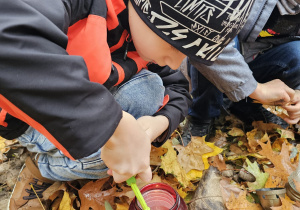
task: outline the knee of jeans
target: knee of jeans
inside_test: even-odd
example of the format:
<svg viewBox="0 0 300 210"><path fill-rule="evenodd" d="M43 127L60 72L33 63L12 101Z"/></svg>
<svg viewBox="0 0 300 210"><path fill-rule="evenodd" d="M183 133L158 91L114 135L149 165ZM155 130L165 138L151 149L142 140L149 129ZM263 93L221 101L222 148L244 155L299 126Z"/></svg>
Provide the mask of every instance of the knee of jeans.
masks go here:
<svg viewBox="0 0 300 210"><path fill-rule="evenodd" d="M115 95L115 99L121 106L123 110L128 112L137 118L144 115L152 115L162 106L164 97L164 92L165 88L164 88L162 80L158 74L145 70L144 70L119 88Z"/></svg>

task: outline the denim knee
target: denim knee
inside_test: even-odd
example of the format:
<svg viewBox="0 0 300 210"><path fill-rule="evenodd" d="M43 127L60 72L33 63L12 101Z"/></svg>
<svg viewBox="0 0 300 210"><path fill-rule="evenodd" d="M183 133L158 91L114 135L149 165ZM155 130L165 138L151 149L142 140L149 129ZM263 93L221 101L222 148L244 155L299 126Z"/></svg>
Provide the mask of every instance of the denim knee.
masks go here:
<svg viewBox="0 0 300 210"><path fill-rule="evenodd" d="M136 118L147 115L152 115L162 106L164 97L164 93L165 89L163 85L162 79L155 73L151 72L147 70L142 70L130 80L119 87L117 91L113 94L116 100L120 105L124 111L128 112Z"/></svg>

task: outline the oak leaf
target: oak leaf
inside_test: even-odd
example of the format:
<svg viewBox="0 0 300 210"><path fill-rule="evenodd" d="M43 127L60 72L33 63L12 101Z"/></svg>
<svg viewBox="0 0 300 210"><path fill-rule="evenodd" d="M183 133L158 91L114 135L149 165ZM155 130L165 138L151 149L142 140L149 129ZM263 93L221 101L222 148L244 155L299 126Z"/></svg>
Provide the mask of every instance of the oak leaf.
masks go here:
<svg viewBox="0 0 300 210"><path fill-rule="evenodd" d="M288 138L292 140L295 140L295 136L293 131L279 128L277 128L276 131L277 132L281 135L281 138Z"/></svg>
<svg viewBox="0 0 300 210"><path fill-rule="evenodd" d="M177 157L178 161L185 171L187 174L190 170L195 169L200 171L205 169L205 166L201 156L207 153L213 152L213 149L206 144L205 141L205 137L192 137L190 142L189 143L186 147L184 147L180 145L175 146L179 153Z"/></svg>
<svg viewBox="0 0 300 210"><path fill-rule="evenodd" d="M81 208L79 208L83 210L87 210L90 208L100 210L104 210L105 208L105 201L109 202L110 204L114 204L114 200L116 196L117 197L125 196L126 192L131 191L131 187L125 187L120 189L115 186L110 189L103 191L101 190L104 184L108 181L110 177L107 178L101 179L100 179L96 181L91 181L84 185L78 192L81 202Z"/></svg>
<svg viewBox="0 0 300 210"><path fill-rule="evenodd" d="M259 143L262 148L262 149L259 153L267 158L273 163L274 167L275 168L266 168L265 171L271 176L277 176L281 178L284 185L287 181L289 175L296 169L296 165L292 164L289 157L289 146L285 143L282 144L282 148L280 153L274 152L272 149L270 141L269 140L266 144L264 143Z"/></svg>
<svg viewBox="0 0 300 210"><path fill-rule="evenodd" d="M262 131L255 129L251 130L253 131L247 132L247 134L248 144L250 148L249 147L250 151L251 152L255 152L257 147L259 144L259 142L265 142L269 140L268 134Z"/></svg>
<svg viewBox="0 0 300 210"><path fill-rule="evenodd" d="M289 114L288 116L287 109L286 111L283 107L279 106L261 105L264 107L264 108L275 115L276 115L281 118L283 119L285 118L289 118Z"/></svg>

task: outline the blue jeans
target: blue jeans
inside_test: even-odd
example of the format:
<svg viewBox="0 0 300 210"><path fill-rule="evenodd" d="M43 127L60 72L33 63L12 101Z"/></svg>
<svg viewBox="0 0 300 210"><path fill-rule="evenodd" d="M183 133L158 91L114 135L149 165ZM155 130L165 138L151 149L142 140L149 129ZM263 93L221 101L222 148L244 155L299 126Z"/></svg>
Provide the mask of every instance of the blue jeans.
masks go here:
<svg viewBox="0 0 300 210"><path fill-rule="evenodd" d="M260 83L264 83L276 79L280 79L290 87L294 89L300 89L300 41L295 41L287 43L275 47L261 54L248 64L253 73L254 78ZM223 103L223 94L194 67L190 65L189 72L191 78L192 88L193 104L189 110L189 114L199 120L204 121L220 115L220 109Z"/></svg>
<svg viewBox="0 0 300 210"><path fill-rule="evenodd" d="M101 149L87 157L73 161L67 157L51 143L48 139L33 128L31 126L23 135L18 138L19 142L24 146L27 147L29 151L39 153L38 166L42 175L47 178L56 181L68 181L78 179L98 179L107 177L107 167L101 159ZM119 87L111 89L111 92L124 111L128 112L136 118L147 115L152 115L163 105L164 91L165 89L161 79L158 75L147 70L142 70L130 80Z"/></svg>

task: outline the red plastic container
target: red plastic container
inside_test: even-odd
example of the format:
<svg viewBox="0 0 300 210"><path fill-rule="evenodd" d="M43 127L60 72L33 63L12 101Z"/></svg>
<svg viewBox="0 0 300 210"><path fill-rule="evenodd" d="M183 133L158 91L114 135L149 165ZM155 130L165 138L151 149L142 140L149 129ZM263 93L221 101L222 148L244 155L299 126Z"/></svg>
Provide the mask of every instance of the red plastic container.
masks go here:
<svg viewBox="0 0 300 210"><path fill-rule="evenodd" d="M145 201L150 209L153 210L186 210L188 209L184 201L174 189L170 186L166 184L160 183L153 183L147 185L140 189ZM142 210L142 208L136 198L134 198L131 203L129 209L130 210Z"/></svg>

